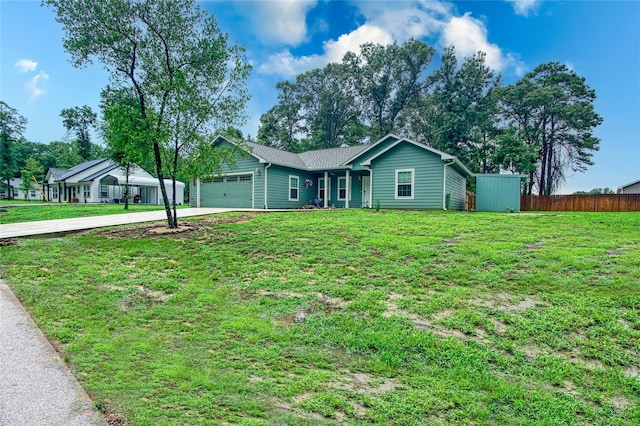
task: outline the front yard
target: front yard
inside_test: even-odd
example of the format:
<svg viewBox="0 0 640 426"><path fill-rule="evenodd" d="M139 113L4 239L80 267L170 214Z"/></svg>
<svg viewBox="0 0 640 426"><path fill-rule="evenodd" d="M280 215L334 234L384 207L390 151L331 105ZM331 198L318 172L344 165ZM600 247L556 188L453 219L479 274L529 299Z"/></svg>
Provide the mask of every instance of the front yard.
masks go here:
<svg viewBox="0 0 640 426"><path fill-rule="evenodd" d="M70 234L63 238L18 240L16 245L0 247L4 278L55 344L101 410L111 418L131 425L284 424L591 424L624 425L640 423L640 213L489 214L412 211L319 210L300 212L222 215L181 221L190 225L187 232L155 236L149 224Z"/></svg>

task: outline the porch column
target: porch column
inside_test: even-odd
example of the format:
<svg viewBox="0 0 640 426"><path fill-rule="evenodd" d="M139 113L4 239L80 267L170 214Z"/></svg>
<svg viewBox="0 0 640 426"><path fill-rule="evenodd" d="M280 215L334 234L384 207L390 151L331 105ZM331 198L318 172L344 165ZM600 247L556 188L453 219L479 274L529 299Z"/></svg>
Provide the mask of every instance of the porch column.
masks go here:
<svg viewBox="0 0 640 426"><path fill-rule="evenodd" d="M345 201L345 208L349 208L349 202L351 189L350 186L350 171L348 170L346 170L346 182Z"/></svg>
<svg viewBox="0 0 640 426"><path fill-rule="evenodd" d="M196 207L198 208L202 207L200 205L200 178L197 178L196 181L196 194L197 202Z"/></svg>
<svg viewBox="0 0 640 426"><path fill-rule="evenodd" d="M328 199L330 194L327 192L329 175L328 171L325 171L324 174L324 194L323 207L326 208L328 207Z"/></svg>

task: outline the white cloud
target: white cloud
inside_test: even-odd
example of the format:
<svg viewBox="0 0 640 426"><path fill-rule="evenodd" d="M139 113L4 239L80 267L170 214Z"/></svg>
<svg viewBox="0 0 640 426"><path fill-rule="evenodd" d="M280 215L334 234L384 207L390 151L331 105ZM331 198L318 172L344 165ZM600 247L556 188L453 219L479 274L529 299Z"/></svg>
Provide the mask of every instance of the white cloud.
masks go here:
<svg viewBox="0 0 640 426"><path fill-rule="evenodd" d="M243 8L249 17L253 25L252 31L256 31L263 43L268 44L283 44L295 46L306 40L307 34L306 15L317 3L317 1L283 0L273 0L271 1L264 1L240 3L239 7Z"/></svg>
<svg viewBox="0 0 640 426"><path fill-rule="evenodd" d="M324 52L321 54L315 54L306 56L294 57L289 50L284 50L276 54L270 56L266 62L258 68L258 71L265 74L276 74L288 77L292 77L296 75L309 70L326 66L329 63L341 61L343 57L348 51L359 52L359 46L367 42L375 43L384 45L391 44L393 40L392 36L383 29L371 25L365 24L348 34L343 34L336 40L331 39L325 42L323 48Z"/></svg>
<svg viewBox="0 0 640 426"><path fill-rule="evenodd" d="M524 16L528 16L530 12L535 12L539 6L542 0L506 0L513 4L514 12L518 15Z"/></svg>
<svg viewBox="0 0 640 426"><path fill-rule="evenodd" d="M488 41L488 32L483 22L472 17L469 12L460 17L452 17L446 25L441 36L441 43L445 46L454 45L458 58L464 58L470 56L479 51L486 53L485 62L487 66L497 71L503 71L509 67L513 67L517 75L522 75L525 70L524 65L511 54L504 54L499 46Z"/></svg>
<svg viewBox="0 0 640 426"><path fill-rule="evenodd" d="M422 39L429 38L438 40L441 46L455 45L457 56L461 59L482 51L486 53L486 65L499 72L510 68L519 76L526 72L526 66L509 52L505 54L499 46L489 42L487 28L483 22L472 17L470 13L460 16L455 16L452 3L426 0L385 2L365 1L356 3L359 12L366 22L351 32L325 42L323 46L323 52L311 55L295 57L288 48L270 56L267 61L258 67L258 72L290 77L314 68L322 67L331 62L339 62L347 51L359 52L359 45L368 42L385 45L395 42L402 43L411 38Z"/></svg>
<svg viewBox="0 0 640 426"><path fill-rule="evenodd" d="M45 81L49 79L49 75L45 73L42 69L38 74L33 77L27 82L26 86L26 90L30 97L30 100L34 100L39 97L43 95L45 91L41 86Z"/></svg>
<svg viewBox="0 0 640 426"><path fill-rule="evenodd" d="M38 64L39 63L30 59L19 59L14 66L16 69L17 67L19 71L23 73L32 72L36 70Z"/></svg>

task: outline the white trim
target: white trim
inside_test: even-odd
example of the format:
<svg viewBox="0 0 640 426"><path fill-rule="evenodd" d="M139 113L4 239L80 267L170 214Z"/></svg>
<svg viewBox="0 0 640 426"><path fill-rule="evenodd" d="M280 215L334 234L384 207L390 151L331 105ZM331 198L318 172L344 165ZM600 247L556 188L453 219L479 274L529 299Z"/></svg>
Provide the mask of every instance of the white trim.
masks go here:
<svg viewBox="0 0 640 426"><path fill-rule="evenodd" d="M449 163L444 162L443 175L443 184L442 209L446 211L447 210L446 205L446 199L447 189L446 191L447 185L447 166L452 165L455 161L453 160Z"/></svg>
<svg viewBox="0 0 640 426"><path fill-rule="evenodd" d="M323 204L324 208L327 208L330 197L330 182L329 175L328 171L325 171L324 174L325 197L323 201Z"/></svg>
<svg viewBox="0 0 640 426"><path fill-rule="evenodd" d="M196 178L196 207L199 208L201 207L201 186L200 188L201 183L200 178Z"/></svg>
<svg viewBox="0 0 640 426"><path fill-rule="evenodd" d="M339 176L337 179L337 200L344 201L346 201L348 193L347 177L345 176ZM345 197L340 197L340 188L341 190L340 184L341 180L345 182Z"/></svg>
<svg viewBox="0 0 640 426"><path fill-rule="evenodd" d="M323 177L319 177L318 180L318 198L320 198L324 203L324 198L320 196L320 192L322 189L326 195L326 197L327 201L331 201L331 181L330 177L329 180L325 181ZM324 184L326 181L327 183L326 188ZM320 181L322 181L322 186L320 186Z"/></svg>
<svg viewBox="0 0 640 426"><path fill-rule="evenodd" d="M268 189L267 181L268 173L268 169L273 164L269 163L264 166L264 196L263 194L264 200L264 209L267 210L268 208L268 203L267 199Z"/></svg>
<svg viewBox="0 0 640 426"><path fill-rule="evenodd" d="M300 190L300 177L296 175L289 175L288 180L288 201L299 201L300 195L299 196ZM297 197L292 199L291 194L291 190L294 189L291 185L291 179L294 178L297 180L297 185L295 188L297 192L296 193Z"/></svg>
<svg viewBox="0 0 640 426"><path fill-rule="evenodd" d="M415 168L406 168L404 169L395 169L395 174L394 197L396 199L414 199L415 191ZM398 196L398 175L403 172L411 172L411 196Z"/></svg>
<svg viewBox="0 0 640 426"><path fill-rule="evenodd" d="M352 183L350 174L349 170L346 170L345 175L346 183L347 181L345 192L346 197L345 204L345 208L349 208L349 202L351 199L351 189Z"/></svg>
<svg viewBox="0 0 640 426"><path fill-rule="evenodd" d="M365 195L366 197L366 201L364 196L360 197L362 198L361 205L362 208L370 208L371 206L370 202L371 190L371 176L369 175L362 175L361 194ZM368 186L365 186L365 181L369 182Z"/></svg>

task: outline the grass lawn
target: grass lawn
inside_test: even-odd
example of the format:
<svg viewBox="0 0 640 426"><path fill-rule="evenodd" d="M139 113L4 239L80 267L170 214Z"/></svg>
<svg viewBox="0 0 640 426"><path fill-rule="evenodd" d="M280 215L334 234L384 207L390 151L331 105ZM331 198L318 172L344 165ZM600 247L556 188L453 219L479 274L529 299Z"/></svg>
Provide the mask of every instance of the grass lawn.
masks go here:
<svg viewBox="0 0 640 426"><path fill-rule="evenodd" d="M56 203L47 204L40 202L31 202L29 206L13 206L6 204L0 205L0 207L4 212L0 211L0 224L5 224L46 220L72 218L118 214L160 210L164 210L164 205L129 204L129 210L124 210L124 204L78 204ZM177 208L189 207L185 205Z"/></svg>
<svg viewBox="0 0 640 426"><path fill-rule="evenodd" d="M207 425L235 423L251 425L376 424L549 424L631 425L640 422L640 213L495 214L400 211L375 212L355 209L258 214L230 214L181 221L190 225L186 232L167 235L150 235L151 225L120 227L46 239L19 239L16 245L1 247L5 279L63 355L100 409L130 425Z"/></svg>

